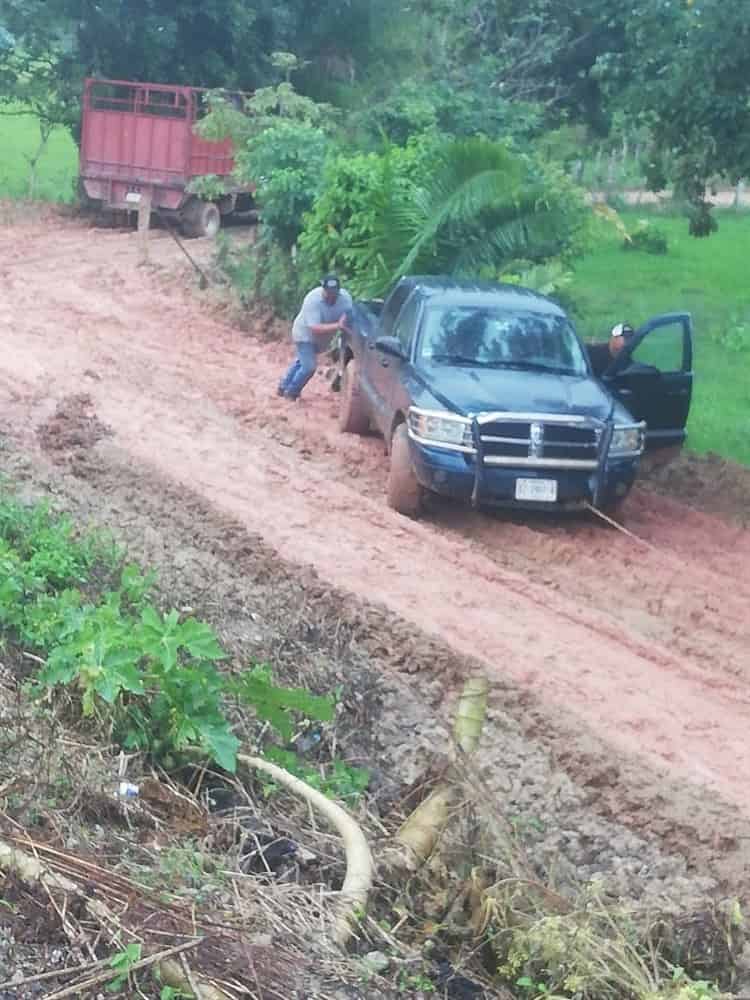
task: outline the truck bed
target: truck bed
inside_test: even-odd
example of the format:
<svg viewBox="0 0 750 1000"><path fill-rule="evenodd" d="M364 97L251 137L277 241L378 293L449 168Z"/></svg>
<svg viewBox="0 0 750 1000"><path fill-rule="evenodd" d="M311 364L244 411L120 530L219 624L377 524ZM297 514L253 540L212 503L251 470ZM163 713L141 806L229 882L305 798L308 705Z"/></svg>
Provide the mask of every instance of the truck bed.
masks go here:
<svg viewBox="0 0 750 1000"><path fill-rule="evenodd" d="M200 88L92 79L85 81L83 102L80 175L88 196L112 208L132 208L127 196L147 186L153 190L153 206L177 210L184 201L187 187L193 178L208 175L230 177L235 166L231 141L212 142L202 139L193 132L205 103L205 91Z"/></svg>

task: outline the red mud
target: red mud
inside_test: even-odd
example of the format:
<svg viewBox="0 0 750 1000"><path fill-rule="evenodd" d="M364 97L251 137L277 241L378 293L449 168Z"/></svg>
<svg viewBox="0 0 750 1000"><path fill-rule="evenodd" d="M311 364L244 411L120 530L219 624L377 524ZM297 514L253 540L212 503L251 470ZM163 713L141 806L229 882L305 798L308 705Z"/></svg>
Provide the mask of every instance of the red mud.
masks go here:
<svg viewBox="0 0 750 1000"><path fill-rule="evenodd" d="M531 689L546 707L625 753L638 753L673 780L706 787L749 816L750 646L750 534L730 515L701 510L700 463L694 467L688 505L647 486L636 491L626 506L627 527L648 545L585 519L563 521L480 515L441 503L423 523L413 523L388 510L383 499L386 463L379 439L341 436L336 427L337 398L319 376L296 406L275 397L275 383L290 354L286 345L269 344L235 330L186 288L178 250L165 233L152 233L151 267L138 268L135 234L87 229L76 221L55 219L0 229L0 326L4 338L0 364L0 419L28 449L49 443L50 419L61 402L85 393L98 424L113 433L96 448L118 447L139 465L190 487L214 508L237 519L286 559L313 566L324 582L391 610L461 653L479 660L504 681ZM750 476L732 467L739 514L750 493ZM45 433L34 442L33 430L41 425Z"/></svg>

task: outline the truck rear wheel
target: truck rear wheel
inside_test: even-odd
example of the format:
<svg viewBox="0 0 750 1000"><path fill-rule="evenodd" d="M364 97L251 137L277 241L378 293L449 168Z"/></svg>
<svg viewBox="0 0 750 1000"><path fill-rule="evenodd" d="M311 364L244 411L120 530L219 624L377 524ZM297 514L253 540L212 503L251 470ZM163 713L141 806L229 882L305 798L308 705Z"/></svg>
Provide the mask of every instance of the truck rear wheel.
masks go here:
<svg viewBox="0 0 750 1000"><path fill-rule="evenodd" d="M422 511L424 500L424 491L415 474L411 459L407 426L403 423L396 428L392 439L390 457L390 467L387 488L387 501L389 506L400 514L413 518L417 517Z"/></svg>
<svg viewBox="0 0 750 1000"><path fill-rule="evenodd" d="M351 357L344 367L342 380L339 416L339 427L342 432L355 434L365 434L369 428L369 420L361 390L358 362Z"/></svg>
<svg viewBox="0 0 750 1000"><path fill-rule="evenodd" d="M182 215L182 227L184 235L190 238L207 237L213 239L217 234L221 226L221 215L219 209L214 203L195 198L184 209Z"/></svg>

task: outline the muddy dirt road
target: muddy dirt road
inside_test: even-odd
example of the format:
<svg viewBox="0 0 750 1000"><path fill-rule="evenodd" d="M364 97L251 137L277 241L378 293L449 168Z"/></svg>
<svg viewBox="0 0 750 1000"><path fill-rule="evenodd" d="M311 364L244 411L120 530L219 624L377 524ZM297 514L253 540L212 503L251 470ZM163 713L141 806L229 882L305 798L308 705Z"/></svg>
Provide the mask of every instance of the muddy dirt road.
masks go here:
<svg viewBox="0 0 750 1000"><path fill-rule="evenodd" d="M587 520L555 521L480 515L442 504L422 523L413 523L386 509L383 492L387 464L378 438L342 437L336 427L337 398L320 376L296 406L274 396L276 380L290 353L286 345L265 343L225 321L210 293L199 297L180 252L165 233L153 232L150 267L139 267L134 233L90 228L78 221L51 216L0 228L0 426L20 446L79 463L72 471L85 478L84 444L197 492L208 507L239 522L288 562L314 567L320 581L340 593L385 608L399 627L383 616L383 645L398 643L407 625L489 670L501 689L534 704L539 728L557 734L556 753L574 760L585 739L600 762L595 781L603 797L619 797L621 814L640 811L623 786L627 772L658 792L658 810L689 826L712 828L713 850L720 850L717 830L725 830L740 868L745 849L739 839L750 816L750 692L750 616L750 534L737 519L702 510L645 486L628 501L627 524L642 543ZM195 243L190 249L206 257L210 248Z"/></svg>

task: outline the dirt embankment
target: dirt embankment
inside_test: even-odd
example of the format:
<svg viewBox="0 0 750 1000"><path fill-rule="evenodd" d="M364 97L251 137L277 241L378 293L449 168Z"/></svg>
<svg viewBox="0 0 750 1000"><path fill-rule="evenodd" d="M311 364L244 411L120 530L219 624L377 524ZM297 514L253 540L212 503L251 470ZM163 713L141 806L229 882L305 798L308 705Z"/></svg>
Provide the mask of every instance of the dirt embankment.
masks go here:
<svg viewBox="0 0 750 1000"><path fill-rule="evenodd" d="M737 500L731 511L723 490L715 505L699 480L713 471L700 462L685 466L689 489L669 496L669 481L638 489L627 506L627 524L642 543L584 519L563 521L479 515L440 504L423 523L412 523L387 510L383 500L385 462L381 441L339 436L335 423L337 400L320 377L297 406L275 398L275 384L289 351L235 330L190 289L178 252L166 234L154 234L151 267L138 269L135 236L57 219L7 228L0 233L0 329L0 419L17 457L6 463L31 482L60 492L77 513L112 524L147 559L165 565L173 553L173 589L198 592L227 632L255 654L275 654L267 643L283 644L284 629L302 630L321 656L354 649L384 673L392 702L406 706L381 722L396 744L416 729L421 750L440 738L443 712L460 677L478 664L493 677L495 696L485 758L494 789L509 809L531 796L542 811L550 809L553 783L562 783L563 826L583 838L581 866L595 872L607 852L605 827L582 835L581 809L629 830L635 839L623 853L635 857L644 835L687 861L685 871L709 871L727 887L746 886L750 801L745 775L750 767L748 675L750 536L740 520L750 488L743 472L721 466ZM256 628L253 614L272 623L271 633Z"/></svg>

